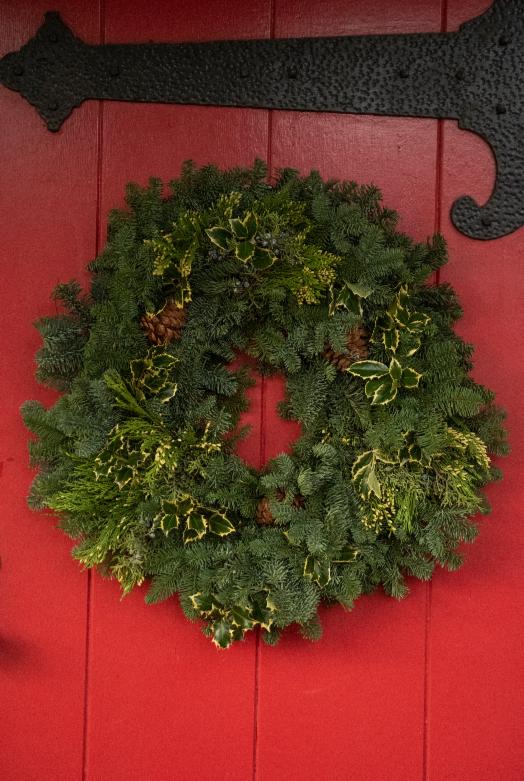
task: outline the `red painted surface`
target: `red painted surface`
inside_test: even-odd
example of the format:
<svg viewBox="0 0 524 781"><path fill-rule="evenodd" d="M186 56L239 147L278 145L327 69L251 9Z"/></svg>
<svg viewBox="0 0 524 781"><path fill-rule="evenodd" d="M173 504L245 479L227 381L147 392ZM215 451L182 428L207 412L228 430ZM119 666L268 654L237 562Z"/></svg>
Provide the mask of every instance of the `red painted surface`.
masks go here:
<svg viewBox="0 0 524 781"><path fill-rule="evenodd" d="M460 294L465 313L458 330L465 339L476 344L474 378L495 390L500 404L507 409L512 455L501 463L505 480L490 487L488 494L494 512L481 522L481 536L467 552L467 564L452 577L440 572L432 585L430 666L428 675L430 704L429 745L428 759L435 779L522 779L524 775L524 668L522 616L523 612L524 535L523 514L524 495L523 474L524 425L521 386L524 379L524 315L522 304L524 285L523 253L524 230L500 240L474 244L452 229L448 217L451 201L466 191L484 203L490 191L494 169L489 148L476 137L459 131L451 121L444 126L442 176L442 227L449 240L451 262L442 272L442 278L451 282ZM450 30L489 5L486 0L453 0L448 11Z"/></svg>
<svg viewBox="0 0 524 781"><path fill-rule="evenodd" d="M519 781L524 777L522 629L524 551L521 469L524 428L519 412L524 347L522 306L524 231L496 242L478 243L457 234L447 218L453 199L466 191L485 199L492 185L493 165L486 145L449 122L191 107L85 103L55 136L48 133L32 108L16 95L0 87L2 269L1 394L4 406L0 443L3 508L0 531L2 614L0 621L0 778L4 781L189 781L210 779L404 781ZM24 508L30 476L18 406L26 397L51 402L52 394L36 386L31 373L39 338L29 323L52 309L48 297L56 282L78 276L103 242L107 209L121 204L125 182L175 176L184 158L227 165L250 163L255 156L267 158L273 169L286 165L380 185L387 203L402 212L402 228L421 240L441 226L450 243L451 262L441 275L457 286L466 311L459 331L477 346L475 377L494 388L508 412L514 455L504 462L505 481L489 489L495 512L483 522L480 540L467 551L467 565L457 574L438 573L431 587L413 581L411 596L400 604L379 594L360 600L352 614L334 608L323 611L325 634L321 643L309 644L291 630L277 648L267 649L255 635L227 652L219 652L184 619L175 601L146 608L140 591L121 602L115 584L81 572L69 557L70 543L53 527L55 523ZM96 4L54 0L68 24L86 40L112 42L441 30L452 29L490 4L484 0L328 0L212 0L106 0ZM279 421L275 407L284 390L277 378L257 384L246 420L254 427L240 454L257 467L286 447L297 433L295 425ZM17 48L35 31L48 4L42 0L11 0L0 7L1 53Z"/></svg>
<svg viewBox="0 0 524 781"><path fill-rule="evenodd" d="M97 105L86 105L57 137L44 132L33 108L13 93L0 86L1 187L0 191L1 259L0 310L9 328L1 336L0 361L0 397L3 401L0 428L1 493L0 542L2 565L0 572L0 776L4 779L69 781L81 777L83 749L87 578L69 557L70 542L54 528L56 522L28 511L24 498L32 476L27 464L27 435L17 410L26 397L51 402L55 395L37 386L34 380L34 354L40 339L30 323L37 317L52 311L48 292L61 279L80 275L95 249L97 152L96 147ZM48 7L46 1L0 4L0 55L22 46ZM82 37L96 43L100 24L96 12L90 14L81 1L55 4Z"/></svg>

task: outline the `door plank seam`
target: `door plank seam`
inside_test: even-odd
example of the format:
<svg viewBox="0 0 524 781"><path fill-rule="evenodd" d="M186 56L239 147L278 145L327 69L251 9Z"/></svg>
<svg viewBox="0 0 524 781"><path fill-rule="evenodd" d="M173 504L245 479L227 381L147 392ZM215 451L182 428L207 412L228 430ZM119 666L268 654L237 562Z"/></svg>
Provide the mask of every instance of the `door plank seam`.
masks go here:
<svg viewBox="0 0 524 781"><path fill-rule="evenodd" d="M430 777L429 756L430 722L431 687L431 631L432 609L432 584L429 580L426 587L424 641L424 683L423 706L423 746L422 769L422 781L429 781ZM442 228L443 159L444 145L444 120L439 119L437 123L435 185L435 198L434 233L440 233ZM440 32L445 33L447 30L448 0L441 0ZM440 272L438 268L434 276L434 282L438 285L440 281Z"/></svg>
<svg viewBox="0 0 524 781"><path fill-rule="evenodd" d="M92 654L91 643L91 636L93 620L93 591L94 587L92 571L88 570L87 577L86 630L85 663L84 686L83 721L82 758L81 775L82 781L87 781L89 766L89 738L90 704L89 699L91 683L90 667ZM99 100L96 135L96 155L97 159L96 174L96 205L95 228L95 257L99 254L102 241L101 231L102 223L101 215L102 195L103 157L104 107L103 102ZM99 0L98 10L99 16L99 38L100 44L105 44L105 0Z"/></svg>
<svg viewBox="0 0 524 781"><path fill-rule="evenodd" d="M259 710L259 687L261 656L260 646L261 640L260 628L257 628L255 643L255 659L254 664L255 668L254 681L254 714L253 737L253 781L257 781L258 773L258 732ZM266 397L265 378L261 374L260 383L260 402L261 406L260 419L259 469L262 469L266 459L265 410ZM272 148L273 114L272 110L268 110L266 160L269 180L272 176ZM269 38L274 39L275 28L276 0L269 0Z"/></svg>

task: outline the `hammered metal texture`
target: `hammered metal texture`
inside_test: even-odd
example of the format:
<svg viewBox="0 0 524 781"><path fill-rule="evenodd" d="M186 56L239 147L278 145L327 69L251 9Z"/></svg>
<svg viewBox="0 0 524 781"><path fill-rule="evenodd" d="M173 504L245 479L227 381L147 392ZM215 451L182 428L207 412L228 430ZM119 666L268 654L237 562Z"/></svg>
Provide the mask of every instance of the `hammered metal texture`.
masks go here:
<svg viewBox="0 0 524 781"><path fill-rule="evenodd" d="M471 238L490 239L509 234L524 224L524 151L522 144L524 97L524 17L521 0L497 0L485 14L463 25L458 32L446 33L234 41L180 44L129 44L87 45L77 38L54 12L47 13L42 28L17 52L7 54L0 62L0 81L26 98L36 108L50 130L57 131L73 109L86 99L173 103L457 119L460 127L477 133L489 143L495 153L497 172L495 187L489 201L482 207L467 195L454 202L451 216L456 227Z"/></svg>

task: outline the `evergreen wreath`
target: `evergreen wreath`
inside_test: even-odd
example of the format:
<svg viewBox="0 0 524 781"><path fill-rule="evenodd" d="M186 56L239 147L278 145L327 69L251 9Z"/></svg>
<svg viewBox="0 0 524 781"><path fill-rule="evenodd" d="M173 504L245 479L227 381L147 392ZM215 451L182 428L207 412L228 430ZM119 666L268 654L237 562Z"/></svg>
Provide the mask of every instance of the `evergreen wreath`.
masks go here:
<svg viewBox="0 0 524 781"><path fill-rule="evenodd" d="M76 282L58 285L54 294L64 311L36 323L45 343L37 356L39 380L64 392L50 410L31 400L22 408L26 424L38 437L30 446L32 462L40 467L30 492L30 505L59 513L63 530L78 540L73 556L87 567L97 566L120 581L124 594L151 577L148 603L178 594L187 617L205 619L204 630L223 649L259 625L267 642L274 643L284 627L297 622L308 639L321 635L317 609L321 601L351 606L357 597L380 586L397 599L407 593L405 575L429 580L436 564L453 570L462 562L457 546L478 533L471 514L489 510L480 488L499 475L487 455L506 452L502 412L493 405L493 394L470 378L472 349L451 330L461 311L453 290L447 284L428 284L427 277L447 261L442 236L418 244L396 230L397 215L382 206L378 189L285 170L269 185L265 165L258 160L251 169L220 170L187 163L165 199L160 181L152 179L148 188L127 187L127 210L112 212L106 249L91 263L92 289L84 294ZM250 380L247 369L229 366L240 352L255 358L262 373L283 373L288 383L279 411L282 417L300 422L302 434L289 454L281 454L258 472L234 454Z"/></svg>

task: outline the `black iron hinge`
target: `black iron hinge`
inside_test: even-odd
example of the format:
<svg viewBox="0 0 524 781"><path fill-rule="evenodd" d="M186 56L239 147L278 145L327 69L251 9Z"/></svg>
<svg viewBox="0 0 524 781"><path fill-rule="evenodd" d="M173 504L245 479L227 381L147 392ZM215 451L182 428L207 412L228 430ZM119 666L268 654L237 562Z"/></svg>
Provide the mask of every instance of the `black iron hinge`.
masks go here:
<svg viewBox="0 0 524 781"><path fill-rule="evenodd" d="M19 51L7 54L0 62L0 81L26 98L35 107L50 129L56 131L76 106L88 99L211 105L457 119L460 127L477 133L490 144L496 159L497 172L494 190L488 202L481 207L469 196L460 197L451 208L454 225L471 238L490 239L509 234L524 224L524 4L522 0L496 0L487 12L462 26L458 32L414 34L227 41L200 43L164 43L88 45L75 36L54 11L47 14L43 26Z"/></svg>

